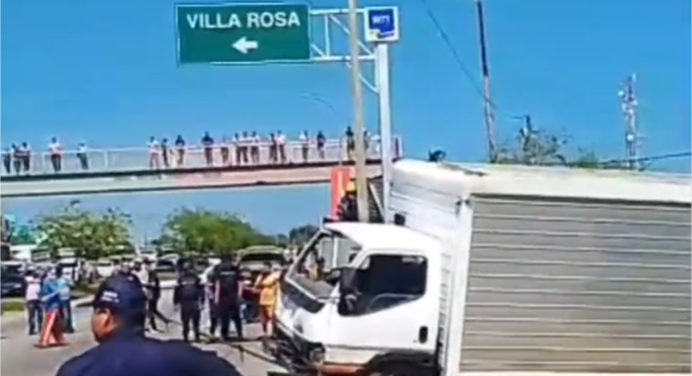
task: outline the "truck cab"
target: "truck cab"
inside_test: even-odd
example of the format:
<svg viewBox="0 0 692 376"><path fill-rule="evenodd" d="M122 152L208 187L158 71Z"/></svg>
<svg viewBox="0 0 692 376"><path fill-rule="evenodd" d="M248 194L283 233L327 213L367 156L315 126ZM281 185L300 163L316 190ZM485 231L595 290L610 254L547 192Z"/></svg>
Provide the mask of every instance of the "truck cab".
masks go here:
<svg viewBox="0 0 692 376"><path fill-rule="evenodd" d="M437 322L440 276L436 271L440 269L439 244L435 239L405 227L381 224L345 223L329 223L324 226L303 249L286 274L281 287L282 298L278 305L275 330L280 341L284 360L291 368L316 371L326 374L354 374L378 357L407 358L414 352L430 352L437 336ZM320 249L335 246L337 250L331 268L321 273L312 272L318 265Z"/></svg>

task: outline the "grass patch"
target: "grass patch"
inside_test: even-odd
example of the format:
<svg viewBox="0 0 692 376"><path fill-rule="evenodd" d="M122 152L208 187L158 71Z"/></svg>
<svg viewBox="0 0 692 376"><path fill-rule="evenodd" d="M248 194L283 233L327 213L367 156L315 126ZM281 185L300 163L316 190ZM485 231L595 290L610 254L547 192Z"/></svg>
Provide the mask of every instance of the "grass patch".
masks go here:
<svg viewBox="0 0 692 376"><path fill-rule="evenodd" d="M25 302L22 300L3 300L1 303L2 313L9 312L20 312L25 310L26 308Z"/></svg>

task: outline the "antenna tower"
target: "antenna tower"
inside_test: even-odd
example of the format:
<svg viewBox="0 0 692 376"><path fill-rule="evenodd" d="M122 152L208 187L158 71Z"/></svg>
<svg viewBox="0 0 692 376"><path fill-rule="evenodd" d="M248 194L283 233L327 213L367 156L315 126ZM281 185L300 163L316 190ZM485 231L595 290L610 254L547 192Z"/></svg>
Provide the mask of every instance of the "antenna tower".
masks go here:
<svg viewBox="0 0 692 376"><path fill-rule="evenodd" d="M621 101L621 107L626 126L625 138L626 156L628 163L628 168L632 170L640 170L639 152L640 144L640 135L638 129L638 125L637 112L638 104L635 93L636 75L634 74L627 77L619 94Z"/></svg>

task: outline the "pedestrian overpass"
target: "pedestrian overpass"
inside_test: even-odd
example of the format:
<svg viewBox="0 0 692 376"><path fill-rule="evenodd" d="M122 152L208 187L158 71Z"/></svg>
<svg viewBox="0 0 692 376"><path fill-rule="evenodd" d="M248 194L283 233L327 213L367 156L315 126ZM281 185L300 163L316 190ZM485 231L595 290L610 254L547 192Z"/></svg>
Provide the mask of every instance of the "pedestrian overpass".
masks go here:
<svg viewBox="0 0 692 376"><path fill-rule="evenodd" d="M183 190L236 189L249 188L325 184L329 183L334 167L354 165L344 140L328 140L321 150L311 144L306 151L300 143L288 143L285 147L286 160L282 162L270 157L270 145L260 145L258 160L253 163L236 163L236 149L229 147L230 157L228 163L223 164L220 149L216 146L212 151L210 160L202 147L190 147L185 149L183 162L178 165L177 150L171 150L166 167L161 155L157 155L158 166L152 160L151 152L146 148L127 148L91 150L81 155L75 151L64 151L60 171L55 171L49 153L32 154L28 169L21 168L18 173L4 171L0 178L0 197L9 198L75 195L115 194ZM373 140L367 145L366 158L368 178L381 175L380 141ZM392 155L396 158L402 157L402 145L399 138L395 138ZM83 164L85 155L89 168Z"/></svg>

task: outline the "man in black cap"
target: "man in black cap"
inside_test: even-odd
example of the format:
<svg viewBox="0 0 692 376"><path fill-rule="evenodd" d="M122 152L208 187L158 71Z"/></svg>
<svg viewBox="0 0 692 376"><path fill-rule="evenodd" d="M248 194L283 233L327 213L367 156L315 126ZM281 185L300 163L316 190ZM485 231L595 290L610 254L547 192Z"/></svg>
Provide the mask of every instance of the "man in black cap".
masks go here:
<svg viewBox="0 0 692 376"><path fill-rule="evenodd" d="M200 342L200 325L201 309L204 303L205 297L205 290L200 278L194 271L189 263L183 265L175 287L173 299L174 305L180 309L180 314L183 336L184 341L189 341L189 334L191 328L196 342Z"/></svg>
<svg viewBox="0 0 692 376"><path fill-rule="evenodd" d="M195 347L176 341L164 341L146 337L144 333L146 314L146 297L141 284L135 276L115 275L102 282L93 300L92 332L99 345L69 360L58 369L57 376L155 376L159 375L174 376L241 376L235 367L214 353L203 351Z"/></svg>

